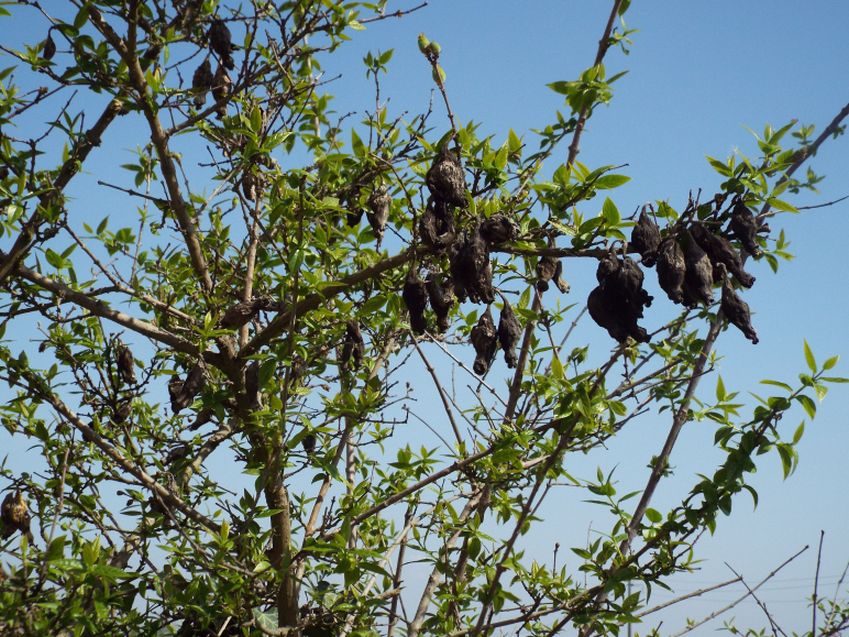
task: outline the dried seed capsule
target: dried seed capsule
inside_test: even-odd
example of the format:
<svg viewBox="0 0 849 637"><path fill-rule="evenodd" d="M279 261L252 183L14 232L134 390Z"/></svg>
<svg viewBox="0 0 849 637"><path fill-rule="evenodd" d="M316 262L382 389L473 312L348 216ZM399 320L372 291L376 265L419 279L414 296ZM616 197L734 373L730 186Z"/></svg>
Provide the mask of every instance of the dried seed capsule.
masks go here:
<svg viewBox="0 0 849 637"><path fill-rule="evenodd" d="M592 319L601 327L607 330L610 336L620 343L625 341L628 336L628 330L620 323L620 313L611 304L604 289L599 285L590 292L587 301L587 305L588 311Z"/></svg>
<svg viewBox="0 0 849 637"><path fill-rule="evenodd" d="M130 349L124 345L120 345L118 349L117 364L119 374L122 380L129 385L134 385L137 381L134 365L134 358Z"/></svg>
<svg viewBox="0 0 849 637"><path fill-rule="evenodd" d="M466 206L466 195L465 176L459 159L456 153L450 149L447 142L439 150L433 162L426 175L426 183L433 197L442 202L461 207Z"/></svg>
<svg viewBox="0 0 849 637"><path fill-rule="evenodd" d="M371 193L368 199L368 205L369 209L366 214L369 222L377 239L377 245L380 247L389 215L392 199L388 194L384 186L380 186Z"/></svg>
<svg viewBox="0 0 849 637"><path fill-rule="evenodd" d="M232 83L224 67L225 66L219 65L214 76L212 86L212 93L213 97L216 102L216 117L221 120L226 114L226 101L230 93Z"/></svg>
<svg viewBox="0 0 849 637"><path fill-rule="evenodd" d="M8 493L4 499L0 511L0 521L2 521L2 535L3 539L10 537L16 531L26 534L31 542L32 536L30 529L30 516L26 499L19 489L16 489L14 493Z"/></svg>
<svg viewBox="0 0 849 637"><path fill-rule="evenodd" d="M463 239L455 242L451 247L450 258L450 269L457 296L462 302L467 296L475 303L483 302L488 304L494 301L494 290L492 284L492 274L487 243L481 236L478 227L471 234L465 235Z"/></svg>
<svg viewBox="0 0 849 637"><path fill-rule="evenodd" d="M736 294L728 277L725 277L722 288L722 293L720 309L729 322L736 326L753 344L759 343L756 331L751 324L750 308L746 302Z"/></svg>
<svg viewBox="0 0 849 637"><path fill-rule="evenodd" d="M760 256L761 252L757 242L756 237L758 230L758 226L753 214L740 198L738 199L733 208L729 227L734 236L741 244L748 253L755 257Z"/></svg>
<svg viewBox="0 0 849 637"><path fill-rule="evenodd" d="M564 294L570 292L570 286L568 282L562 277L563 270L562 261L558 260L553 279L557 288L560 292Z"/></svg>
<svg viewBox="0 0 849 637"><path fill-rule="evenodd" d="M751 287L756 279L744 270L742 260L739 254L725 237L711 233L704 225L695 222L690 229L692 236L708 256L713 265L723 264L732 275L745 287Z"/></svg>
<svg viewBox="0 0 849 637"><path fill-rule="evenodd" d="M172 409L175 414L179 412L190 405L196 396L202 389L205 383L204 371L202 365L198 362L190 371L184 383L177 377L173 378L169 383L168 387Z"/></svg>
<svg viewBox="0 0 849 637"><path fill-rule="evenodd" d="M51 28L48 32L47 36L43 43L42 49L42 53L41 57L45 60L49 61L53 58L56 52L56 46L55 42L52 37L51 33L52 29Z"/></svg>
<svg viewBox="0 0 849 637"><path fill-rule="evenodd" d="M168 382L168 388L169 396L173 412L178 413L188 405L183 402L182 393L183 381L179 376L175 376Z"/></svg>
<svg viewBox="0 0 849 637"><path fill-rule="evenodd" d="M498 342L497 333L489 306L483 314L482 314L474 328L472 328L470 338L476 352L476 356L473 367L475 373L482 376L488 371L497 350Z"/></svg>
<svg viewBox="0 0 849 637"><path fill-rule="evenodd" d="M364 356L365 346L359 325L356 321L348 320L346 326L346 331L340 357L340 361L344 368L348 366L349 361L353 363L352 369L358 369Z"/></svg>
<svg viewBox="0 0 849 637"><path fill-rule="evenodd" d="M454 221L453 215L448 205L431 197L419 222L419 235L422 242L425 246L432 248L437 252L452 244L455 238Z"/></svg>
<svg viewBox="0 0 849 637"><path fill-rule="evenodd" d="M305 452L308 456L313 454L315 450L317 440L315 434L309 433L302 439L301 443L303 448Z"/></svg>
<svg viewBox="0 0 849 637"><path fill-rule="evenodd" d="M241 184L242 193L248 201L255 201L262 196L262 187L264 184L263 176L250 170L248 170L242 175Z"/></svg>
<svg viewBox="0 0 849 637"><path fill-rule="evenodd" d="M507 242L517 240L519 229L516 223L506 215L502 213L498 213L483 221L480 226L480 233L490 246L496 246Z"/></svg>
<svg viewBox="0 0 849 637"><path fill-rule="evenodd" d="M244 389L248 404L252 408L258 408L260 405L260 397L259 376L260 366L258 361L254 360L247 366L245 370Z"/></svg>
<svg viewBox="0 0 849 637"><path fill-rule="evenodd" d="M536 271L538 278L536 285L537 289L541 292L547 291L549 287L549 283L554 277L557 270L557 259L551 256L543 256L538 260L536 267Z"/></svg>
<svg viewBox="0 0 849 637"><path fill-rule="evenodd" d="M410 322L413 332L417 334L421 334L425 332L427 328L427 322L424 314L427 304L427 295L425 283L420 279L414 270L411 270L406 279L402 294L403 299L410 315Z"/></svg>
<svg viewBox="0 0 849 637"><path fill-rule="evenodd" d="M685 229L682 233L684 256L686 267L683 290L683 296L684 306L693 307L698 304L709 305L713 300L712 286L713 282L712 272L713 268L708 256Z"/></svg>
<svg viewBox="0 0 849 637"><path fill-rule="evenodd" d="M448 315L455 302L453 290L453 285L450 279L443 284L439 275L435 274L429 274L426 284L429 301L437 317L437 328L440 333L447 331L449 327Z"/></svg>
<svg viewBox="0 0 849 637"><path fill-rule="evenodd" d="M517 318L509 302L505 298L503 307L501 311L497 334L500 345L504 353L504 359L510 369L515 368L518 362L515 351L515 347L521 334L521 327Z"/></svg>
<svg viewBox="0 0 849 637"><path fill-rule="evenodd" d="M194 93L194 106L199 109L205 104L207 92L213 87L214 79L209 58L207 58L199 65L193 74L192 81L192 89Z"/></svg>
<svg viewBox="0 0 849 637"><path fill-rule="evenodd" d="M228 69L235 69L232 53L236 48L232 43L232 38L230 30L220 18L214 18L207 33L210 48L220 59L223 66Z"/></svg>
<svg viewBox="0 0 849 637"><path fill-rule="evenodd" d="M620 261L612 251L601 258L596 273L600 285L590 293L587 303L589 312L595 322L606 329L612 338L623 343L629 336L638 342L648 342L649 338L646 330L638 325L638 319L643 316L643 307L651 304L652 298L642 287L644 277L642 272L635 262L627 256Z"/></svg>
<svg viewBox="0 0 849 637"><path fill-rule="evenodd" d="M652 267L656 260L657 251L661 242L660 230L654 220L649 216L644 207L636 224L632 230L631 239L631 245L641 256L643 265L647 267Z"/></svg>
<svg viewBox="0 0 849 637"><path fill-rule="evenodd" d="M685 275L686 265L683 253L675 237L668 237L661 242L658 250L656 263L659 285L667 294L670 300L679 304L683 302L683 286Z"/></svg>
<svg viewBox="0 0 849 637"><path fill-rule="evenodd" d="M117 408L113 410L112 417L113 424L122 424L128 419L131 414L132 409L130 401L123 401Z"/></svg>

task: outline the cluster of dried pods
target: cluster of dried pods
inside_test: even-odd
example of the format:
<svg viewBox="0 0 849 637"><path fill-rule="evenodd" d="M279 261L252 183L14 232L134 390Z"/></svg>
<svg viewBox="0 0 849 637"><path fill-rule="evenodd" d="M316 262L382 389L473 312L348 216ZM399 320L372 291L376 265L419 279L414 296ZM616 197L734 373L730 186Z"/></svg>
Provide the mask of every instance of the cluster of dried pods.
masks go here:
<svg viewBox="0 0 849 637"><path fill-rule="evenodd" d="M232 43L232 38L230 30L222 20L216 17L212 21L206 35L207 40L210 50L217 56L218 64L214 75L210 59L208 55L195 70L192 79L192 91L194 95L194 106L199 109L204 105L207 93L211 92L216 104L216 115L220 120L226 113L226 99L230 94L232 82L227 72L228 69L234 69L235 65L232 54L238 47Z"/></svg>
<svg viewBox="0 0 849 637"><path fill-rule="evenodd" d="M756 279L744 269L742 255L734 246L731 239L736 239L747 253L753 256L760 256L756 235L767 228L759 228L754 216L738 196L731 210L727 228L723 232L720 217L716 213L713 220L674 224L663 233L644 208L632 232L630 246L640 255L642 264L647 267L656 267L659 284L672 302L692 308L713 303L713 285L718 282L722 285L721 310L724 316L755 344L759 341L752 325L749 306L735 291L732 279L745 288L750 288ZM621 260L611 252L601 259L597 274L600 285L589 294L588 307L591 317L620 343L630 337L639 342L648 342L648 333L635 322L643 316L643 307L650 305L652 298L642 290L643 274L635 262L627 256ZM717 197L717 208L724 199Z"/></svg>

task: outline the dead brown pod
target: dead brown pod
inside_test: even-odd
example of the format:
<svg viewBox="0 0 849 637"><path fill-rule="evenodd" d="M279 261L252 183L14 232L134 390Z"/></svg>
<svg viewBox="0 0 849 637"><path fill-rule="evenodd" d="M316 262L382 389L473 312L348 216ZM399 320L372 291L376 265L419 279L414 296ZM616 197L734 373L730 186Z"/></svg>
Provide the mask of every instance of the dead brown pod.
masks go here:
<svg viewBox="0 0 849 637"><path fill-rule="evenodd" d="M123 381L129 385L133 385L137 383L137 379L135 373L134 358L131 350L123 344L118 345L117 364L119 375Z"/></svg>
<svg viewBox="0 0 849 637"><path fill-rule="evenodd" d="M427 304L427 295L425 283L419 277L414 269L409 272L404 285L402 293L402 297L407 308L410 318L411 329L417 334L421 334L425 332L427 328L427 322L424 314Z"/></svg>
<svg viewBox="0 0 849 637"><path fill-rule="evenodd" d="M547 291L549 287L549 283L554 277L557 270L557 265L558 261L555 257L549 256L542 256L538 261L536 267L536 271L538 279L536 283L537 289L541 292Z"/></svg>
<svg viewBox="0 0 849 637"><path fill-rule="evenodd" d="M556 286L560 292L564 294L570 292L570 286L568 282L563 278L563 269L562 260L558 260L553 279Z"/></svg>
<svg viewBox="0 0 849 637"><path fill-rule="evenodd" d="M748 339L755 345L759 342L757 334L751 323L751 315L749 306L734 290L729 277L725 275L724 266L721 266L723 278L721 303L720 308L723 314L729 322L737 327L744 335Z"/></svg>
<svg viewBox="0 0 849 637"><path fill-rule="evenodd" d="M713 294L712 290L713 280L713 267L708 256L687 230L682 230L681 237L686 268L683 289L683 304L688 307L693 307L699 304L708 305L713 302Z"/></svg>
<svg viewBox="0 0 849 637"><path fill-rule="evenodd" d="M259 361L254 360L249 363L245 369L244 382L244 389L248 404L253 409L260 407L260 368Z"/></svg>
<svg viewBox="0 0 849 637"><path fill-rule="evenodd" d="M658 279L660 287L666 292L669 299L678 304L683 303L683 286L686 269L686 265L683 252L678 242L674 236L669 236L662 241L658 249L656 262Z"/></svg>
<svg viewBox="0 0 849 637"><path fill-rule="evenodd" d="M315 450L317 441L315 434L309 433L301 439L301 443L305 453L309 456L313 454Z"/></svg>
<svg viewBox="0 0 849 637"><path fill-rule="evenodd" d="M384 234L389 215L392 200L384 186L379 186L370 195L368 199L368 206L367 217L370 225L377 239L378 246L381 244Z"/></svg>
<svg viewBox="0 0 849 637"><path fill-rule="evenodd" d="M343 366L347 368L350 362L352 369L359 369L364 355L365 346L359 325L355 320L348 320L346 324L346 330L340 356L340 361Z"/></svg>
<svg viewBox="0 0 849 637"><path fill-rule="evenodd" d="M13 493L11 492L6 495L0 508L0 521L2 521L2 535L3 539L8 538L17 531L28 536L31 542L32 536L30 529L30 515L26 499L20 489L16 489Z"/></svg>
<svg viewBox="0 0 849 637"><path fill-rule="evenodd" d="M431 197L419 221L419 235L423 245L431 248L438 252L443 250L454 242L456 236L455 231L453 214L448 204Z"/></svg>
<svg viewBox="0 0 849 637"><path fill-rule="evenodd" d="M202 390L205 383L205 373L202 364L198 363L193 366L184 382L177 377L173 378L169 383L168 387L172 409L175 414L189 406L193 401L196 395Z"/></svg>
<svg viewBox="0 0 849 637"><path fill-rule="evenodd" d="M518 362L515 350L515 348L521 334L521 326L510 303L504 298L497 333L500 346L504 353L504 359L510 369L515 368Z"/></svg>
<svg viewBox="0 0 849 637"><path fill-rule="evenodd" d="M212 87L212 94L216 104L216 117L221 120L226 114L226 101L230 94L232 83L223 65L219 65L213 78Z"/></svg>
<svg viewBox="0 0 849 637"><path fill-rule="evenodd" d="M56 50L56 44L52 37L52 27L48 32L47 36L43 43L42 48L42 52L41 57L45 60L49 61L55 56Z"/></svg>
<svg viewBox="0 0 849 637"><path fill-rule="evenodd" d="M442 276L432 272L427 279L426 285L430 304L437 318L437 329L441 334L448 330L449 326L449 314L451 309L455 303L455 296L453 290L453 282L449 279L443 280Z"/></svg>
<svg viewBox="0 0 849 637"><path fill-rule="evenodd" d="M128 419L132 412L132 407L129 400L124 400L112 411L112 422L116 424L122 424Z"/></svg>
<svg viewBox="0 0 849 637"><path fill-rule="evenodd" d="M464 235L452 245L449 257L451 277L454 282L455 292L462 302L467 297L476 303L482 302L488 304L494 301L494 289L492 285L492 273L488 245L479 233L479 228Z"/></svg>
<svg viewBox="0 0 849 637"><path fill-rule="evenodd" d="M214 79L209 58L206 58L197 68L193 73L192 82L192 88L194 95L194 106L199 109L203 106L206 100L206 96L214 84Z"/></svg>
<svg viewBox="0 0 849 637"><path fill-rule="evenodd" d="M476 325L471 329L470 339L476 352L476 357L473 365L473 369L475 373L482 376L488 371L497 350L498 344L498 339L496 329L490 309L488 306L486 311L481 315Z"/></svg>
<svg viewBox="0 0 849 637"><path fill-rule="evenodd" d="M630 245L641 255L642 264L648 267L652 267L656 261L657 251L661 242L661 236L659 228L653 219L648 215L645 207L644 207L632 231Z"/></svg>
<svg viewBox="0 0 849 637"><path fill-rule="evenodd" d="M761 256L761 250L757 242L758 224L753 214L739 197L733 206L729 227L734 236L748 253L754 257Z"/></svg>
<svg viewBox="0 0 849 637"><path fill-rule="evenodd" d="M693 238L706 253L714 267L722 263L740 284L748 288L752 286L755 280L753 276L744 270L740 255L728 239L712 232L704 225L698 222L689 227Z"/></svg>
<svg viewBox="0 0 849 637"><path fill-rule="evenodd" d="M230 30L221 18L214 18L211 23L207 35L210 48L219 58L223 66L228 69L234 69L235 65L232 56L232 52L237 48L232 42L232 36Z"/></svg>
<svg viewBox="0 0 849 637"><path fill-rule="evenodd" d="M264 180L262 175L249 168L243 174L241 180L241 188L243 196L249 201L255 201L262 197L262 189L264 185Z"/></svg>
<svg viewBox="0 0 849 637"><path fill-rule="evenodd" d="M440 147L434 160L426 175L426 183L432 196L439 201L453 205L462 207L466 206L466 189L464 172L457 153L450 148L447 142Z"/></svg>
<svg viewBox="0 0 849 637"><path fill-rule="evenodd" d="M514 241L518 238L519 228L515 221L503 213L497 213L492 216L484 220L480 225L480 232L482 237L487 241L490 246L498 246L510 241Z"/></svg>

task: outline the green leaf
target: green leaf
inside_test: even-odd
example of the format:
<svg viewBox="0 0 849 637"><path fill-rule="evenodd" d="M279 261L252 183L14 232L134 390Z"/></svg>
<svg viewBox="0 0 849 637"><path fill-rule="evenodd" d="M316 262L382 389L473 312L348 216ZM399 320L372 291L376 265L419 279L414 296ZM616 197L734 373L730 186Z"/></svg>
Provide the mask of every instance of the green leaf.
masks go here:
<svg viewBox="0 0 849 637"><path fill-rule="evenodd" d="M817 369L816 361L813 353L807 341L808 340L804 340L804 353L807 365L811 373L816 373Z"/></svg>
<svg viewBox="0 0 849 637"><path fill-rule="evenodd" d="M608 225L614 226L619 224L621 220L620 214L614 202L608 197L606 197L602 207L602 213Z"/></svg>
<svg viewBox="0 0 849 637"><path fill-rule="evenodd" d="M839 362L839 356L836 355L829 358L824 362L822 369L824 371L831 369Z"/></svg>
<svg viewBox="0 0 849 637"><path fill-rule="evenodd" d="M352 145L352 150L356 156L362 158L366 153L366 149L365 145L360 137L355 130L351 129Z"/></svg>
<svg viewBox="0 0 849 637"><path fill-rule="evenodd" d="M799 394L795 398L803 407L810 418L813 419L816 414L816 403L808 396L803 394Z"/></svg>
<svg viewBox="0 0 849 637"><path fill-rule="evenodd" d="M613 174L605 175L600 177L593 183L594 187L601 190L608 189L612 189L620 186L630 181L630 177L625 175Z"/></svg>

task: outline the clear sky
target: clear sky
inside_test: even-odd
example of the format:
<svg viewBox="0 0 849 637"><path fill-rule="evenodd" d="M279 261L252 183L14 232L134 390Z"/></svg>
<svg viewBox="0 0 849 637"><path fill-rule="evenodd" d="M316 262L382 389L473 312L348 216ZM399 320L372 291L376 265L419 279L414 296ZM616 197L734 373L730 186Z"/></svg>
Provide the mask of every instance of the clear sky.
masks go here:
<svg viewBox="0 0 849 637"><path fill-rule="evenodd" d="M698 2L635 0L625 19L636 30L628 57L613 49L605 60L609 74L627 69L628 74L616 83L612 105L600 108L585 130L580 160L590 165L623 164L632 181L611 195L626 214L647 201L667 198L674 207L682 206L690 190L716 191L720 180L704 160L705 155L723 158L737 150L754 156L757 151L748 127L759 132L767 122L777 127L793 118L822 128L849 99L847 84L849 3L834 1ZM430 70L415 45L419 31L440 43L451 104L460 122L475 121L500 144L510 128L520 134L549 123L563 98L545 87L548 82L573 79L591 63L611 3L601 0L438 0L408 17L372 25L326 62L327 77L343 74L329 89L341 114L373 107L373 95L360 61L367 51L396 50L381 89L393 113L420 111L431 95ZM786 630L805 630L811 614L808 605L820 528L826 531L821 593L828 593L849 557L849 463L849 385L833 387L800 445L800 467L790 479L783 482L777 457L768 459L752 481L762 497L757 510L741 495L730 518L722 518L716 535L701 541L702 568L690 577L675 578L678 590L685 592L733 577L725 561L754 583L807 543L812 546L759 595ZM759 281L747 295L761 343L754 346L730 329L719 341L721 375L729 389L766 394L761 378L792 380L805 368L801 342L806 337L818 358L842 354L834 375L849 376L849 300L845 254L849 225L849 200L827 207L779 217L770 223L774 232L785 228L796 258L774 276L763 261L749 264ZM611 445L602 462L631 487L645 482L647 457L661 446L669 423L656 421L627 432ZM686 427L671 461L682 481L662 485L657 501L672 505L691 484L694 473L711 470L712 429L702 422ZM818 192L790 200L797 205L819 204L849 195L849 138L829 141L810 165L827 178ZM739 585L656 615L665 635L683 628L686 616L701 618L741 593ZM565 533L569 539L585 537L590 519L573 528L556 505L546 512L548 524L541 544L549 547ZM566 262L566 275L574 287L568 302L582 302L591 286L588 267ZM732 612L743 624L766 625L764 614L749 601ZM606 348L594 325L585 325L585 338ZM94 157L93 171L115 165L115 157ZM447 128L441 103L436 99L433 123ZM793 429L804 416L799 410L781 426ZM721 623L719 619L691 634L712 634ZM127 149L139 142L128 133ZM709 391L716 381L711 377L702 387ZM659 592L653 602L671 597ZM589 203L583 213L597 212Z"/></svg>

